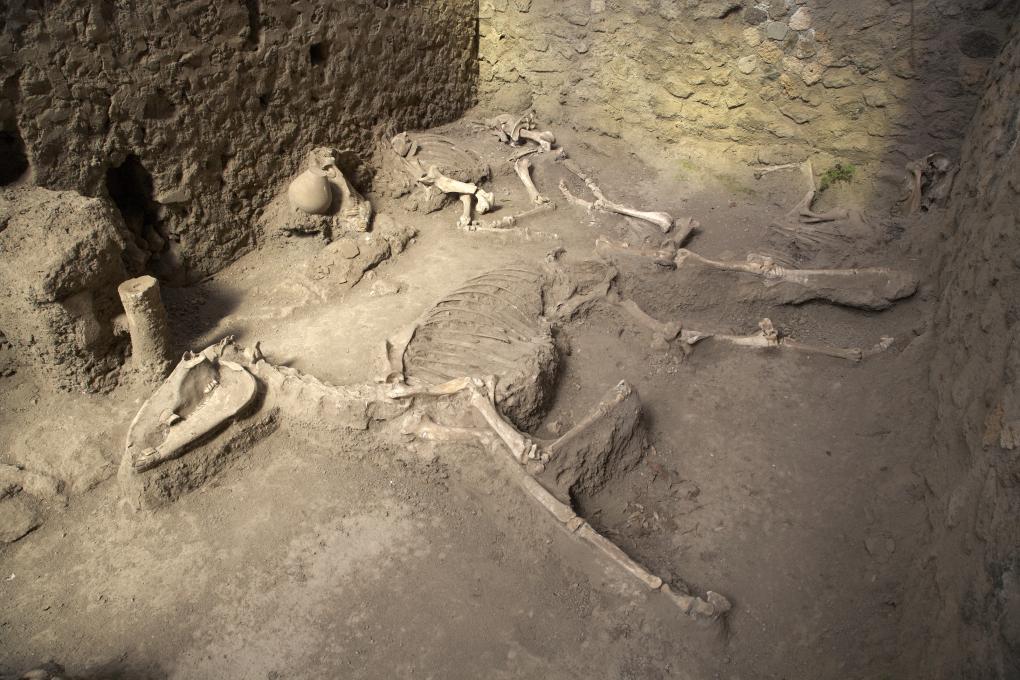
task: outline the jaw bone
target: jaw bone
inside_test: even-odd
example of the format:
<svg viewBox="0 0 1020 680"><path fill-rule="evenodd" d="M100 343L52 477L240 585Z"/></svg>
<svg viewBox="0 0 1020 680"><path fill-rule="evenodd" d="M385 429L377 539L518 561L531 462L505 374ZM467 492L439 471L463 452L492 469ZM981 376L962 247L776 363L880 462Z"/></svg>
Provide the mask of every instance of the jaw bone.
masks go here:
<svg viewBox="0 0 1020 680"><path fill-rule="evenodd" d="M257 391L256 379L246 370L236 363L223 360L211 353L194 355L188 353L159 388L143 405L129 428L126 449L132 468L137 472L143 472L182 455L190 448L223 429L239 414L254 401Z"/></svg>

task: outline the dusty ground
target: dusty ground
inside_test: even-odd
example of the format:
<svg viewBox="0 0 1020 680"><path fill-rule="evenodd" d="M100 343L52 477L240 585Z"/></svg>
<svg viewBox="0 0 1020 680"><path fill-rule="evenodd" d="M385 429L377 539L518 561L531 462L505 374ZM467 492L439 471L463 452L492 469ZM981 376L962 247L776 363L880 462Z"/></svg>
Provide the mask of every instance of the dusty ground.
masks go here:
<svg viewBox="0 0 1020 680"><path fill-rule="evenodd" d="M604 309L565 330L572 350L547 424L576 422L621 377L638 387L655 445L640 468L580 505L587 519L663 578L725 593L736 606L723 627L694 623L656 596L650 596L566 537L482 455L470 448L440 447L424 456L382 442L311 441L299 431L280 431L208 487L150 515L121 510L113 472L127 426L145 392L128 386L106 397L70 397L39 392L22 372L0 380L0 457L27 462L92 451L81 471L53 461L54 474L93 480L76 486L65 508L53 507L44 526L0 553L0 672L56 658L76 673L139 678L279 678L288 677L557 678L894 678L909 660L895 646L900 594L925 527L912 460L926 445L923 365L916 360L927 309L923 293L879 315L817 304L770 309L736 300L723 279L696 294L678 294L675 274L653 270L626 272L660 317L691 319L706 330L748 333L767 315L798 338L869 347L884 334L898 338L891 351L856 366L836 359L701 345L689 356L650 349L651 335ZM570 257L588 257L597 233L620 237L620 221L602 215L595 222L561 200L555 184L565 172L546 157L537 162L535 182L560 208L527 225L559 237L525 240L457 231L455 207L423 217L375 196L377 207L420 230L414 243L342 298L321 300L302 277L300 265L322 245L315 238L275 240L197 287L165 291L179 349L198 348L233 333L242 345L260 341L268 358L338 384L372 380L381 342L466 278L505 262L537 260L562 245ZM706 170L692 154L643 162L617 139L586 139L557 129L561 141L616 200L698 217L703 226L690 247L705 256L737 258L761 245L766 225L799 199L804 188L780 172L759 181L724 157ZM529 208L521 184L503 167L494 182L497 199L510 214ZM508 148L460 123L451 129L498 166ZM903 249L893 241L874 263L911 266ZM401 283L396 295L373 295L379 281ZM871 207L886 207L864 185L856 196Z"/></svg>

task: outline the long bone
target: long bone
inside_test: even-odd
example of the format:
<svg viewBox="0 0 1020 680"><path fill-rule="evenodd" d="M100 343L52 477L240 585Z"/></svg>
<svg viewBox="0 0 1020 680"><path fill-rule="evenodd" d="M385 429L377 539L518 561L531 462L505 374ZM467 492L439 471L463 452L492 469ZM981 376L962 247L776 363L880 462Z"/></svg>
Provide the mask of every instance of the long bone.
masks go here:
<svg viewBox="0 0 1020 680"><path fill-rule="evenodd" d="M514 164L516 173L524 185L529 197L533 203L541 205L549 202L549 200L540 194L531 177L530 172L532 165L530 161L527 157L521 157Z"/></svg>
<svg viewBox="0 0 1020 680"><path fill-rule="evenodd" d="M516 215L512 215L494 220L482 225L482 230L505 230L515 227L520 221L528 219L536 215L547 211L556 209L555 204L547 202Z"/></svg>
<svg viewBox="0 0 1020 680"><path fill-rule="evenodd" d="M433 387L413 387L400 383L390 385L387 391L387 397L394 399L410 397L432 397L451 396L464 392L468 393L469 403L482 417L493 431L507 447L514 459L523 464L538 457L538 447L527 436L520 432L499 413L494 402L494 379L484 380L464 376Z"/></svg>
<svg viewBox="0 0 1020 680"><path fill-rule="evenodd" d="M810 223L830 222L849 218L849 211L845 209L835 209L826 213L818 213L813 211L812 206L817 193L812 162L808 160L802 164L801 168L809 187L805 195L788 213L788 217L797 217L801 222Z"/></svg>
<svg viewBox="0 0 1020 680"><path fill-rule="evenodd" d="M595 244L596 254L606 260L618 255L641 257L653 260L657 265L672 269L691 262L722 271L750 274L762 279L767 287L774 288L779 303L796 304L815 299L822 299L837 304L871 310L887 309L895 301L912 295L917 289L917 280L909 273L882 267L835 269L795 269L784 267L768 257L749 256L747 261L722 261L706 258L686 249L677 249L670 263L668 259L670 249L666 247L655 250L631 246L600 237Z"/></svg>
<svg viewBox="0 0 1020 680"><path fill-rule="evenodd" d="M474 201L474 206L480 214L485 214L491 209L495 202L494 195L475 184L456 180L443 175L433 164L419 181L424 184L434 186L441 191L448 194L459 194L463 207L463 213L458 222L459 226L466 227L474 222L472 201Z"/></svg>
<svg viewBox="0 0 1020 680"><path fill-rule="evenodd" d="M686 614L695 618L717 620L733 607L724 596L709 590L704 599L674 592L661 578L651 573L612 542L600 534L567 504L560 501L521 465L508 465L507 458L496 451L492 433L483 429L445 426L436 424L426 415L411 414L404 419L401 428L402 434L415 436L425 441L440 442L467 442L480 444L529 496L554 518L561 529L585 542L651 590L663 593ZM574 428L557 442L562 440L579 428Z"/></svg>
<svg viewBox="0 0 1020 680"><path fill-rule="evenodd" d="M680 322L665 323L656 319L643 310L635 301L621 298L616 290L611 290L605 296L605 301L621 309L640 325L651 331L656 340L653 346L665 349L671 341L680 339L685 349L705 339L717 340L738 346L757 348L780 348L810 354L818 354L858 362L865 358L886 350L892 343L892 338L884 338L870 350L863 350L859 348L845 348L822 344L804 343L780 335L768 318L759 322L760 333L742 336L712 333L684 328Z"/></svg>
<svg viewBox="0 0 1020 680"><path fill-rule="evenodd" d="M881 267L838 269L790 269L781 266L769 258L750 259L745 262L719 261L703 257L685 249L679 249L674 260L679 267L691 261L717 270L751 274L764 280L767 287L789 284L780 294L782 303L795 304L814 299L823 299L836 304L871 310L887 309L895 301L912 295L917 289L917 280L908 273Z"/></svg>
<svg viewBox="0 0 1020 680"><path fill-rule="evenodd" d="M527 128L522 128L517 131L518 137L533 141L540 146L543 151L551 151L552 147L556 142L555 135L550 131L546 131L536 132Z"/></svg>
<svg viewBox="0 0 1020 680"><path fill-rule="evenodd" d="M596 210L628 216L648 222L658 227L664 233L668 233L673 227L675 223L673 218L668 213L657 211L642 211L613 202L606 198L598 185L582 171L578 166L568 159L561 160L565 167L583 181L595 197L595 202L588 202L573 196L566 187L566 183L561 181L560 188L569 201L586 208L590 212Z"/></svg>
<svg viewBox="0 0 1020 680"><path fill-rule="evenodd" d="M678 248L673 240L664 242L658 249L645 248L638 246L631 246L625 243L615 243L600 235L595 242L595 254L604 259L610 260L612 255L626 255L650 259L657 265L666 269L675 269L677 265L675 260Z"/></svg>
<svg viewBox="0 0 1020 680"><path fill-rule="evenodd" d="M864 352L858 348L843 348L826 345L803 343L781 336L775 328L770 319L766 318L759 322L760 333L744 336L738 336L718 334L709 336L713 339L740 346L766 349L777 348L783 348L808 354L818 354L848 360L852 362L860 362L864 357Z"/></svg>

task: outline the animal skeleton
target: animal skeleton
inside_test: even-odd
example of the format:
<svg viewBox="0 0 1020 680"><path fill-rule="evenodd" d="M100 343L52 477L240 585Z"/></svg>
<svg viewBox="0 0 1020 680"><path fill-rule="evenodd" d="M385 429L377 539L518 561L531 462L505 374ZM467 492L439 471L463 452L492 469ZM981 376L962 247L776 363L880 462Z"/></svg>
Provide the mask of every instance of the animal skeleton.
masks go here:
<svg viewBox="0 0 1020 680"><path fill-rule="evenodd" d="M173 430L192 419L165 404L192 403L190 386L204 384L210 369L238 371L261 384L262 402L256 408L307 424L364 431L373 423L398 423L399 433L425 441L467 441L477 443L501 461L517 484L552 516L565 531L588 544L650 589L660 592L690 616L715 620L731 608L728 599L709 590L703 598L677 592L637 563L575 513L568 503L575 488L597 489L610 469L627 469L639 460L643 450L639 434L640 400L632 387L621 381L587 418L555 441L540 441L521 432L503 413L511 413L521 422L533 421L542 402L541 390L556 367L546 314L567 320L590 302L603 298L616 271L598 262L588 269L586 282L568 281L555 263L545 268L511 267L474 278L432 307L416 324L385 345L385 378L376 384L332 386L291 369L271 365L258 350L248 351L235 346L229 338L196 356L188 356L146 404L132 426L121 474L126 489L146 475L155 484L175 476L172 470L156 474L164 465L186 466L191 449L247 413L241 403L249 403L250 388L242 381L209 381L210 391L223 390L223 398L209 402L207 425L196 437L190 428L178 436ZM174 456L139 456L137 441L174 440ZM456 421L441 425L440 419Z"/></svg>
<svg viewBox="0 0 1020 680"><path fill-rule="evenodd" d="M475 223L474 211L483 214L489 212L496 203L493 194L480 187L476 182L459 180L444 174L444 166L451 162L462 167L456 168L457 172L472 175L472 179L480 179L488 174L488 169L477 171L467 167L467 153L455 147L449 140L435 135L420 134L413 137L405 131L389 139L389 156L396 159L403 172L412 184L437 190L443 194L459 196L464 209L457 225L465 229Z"/></svg>

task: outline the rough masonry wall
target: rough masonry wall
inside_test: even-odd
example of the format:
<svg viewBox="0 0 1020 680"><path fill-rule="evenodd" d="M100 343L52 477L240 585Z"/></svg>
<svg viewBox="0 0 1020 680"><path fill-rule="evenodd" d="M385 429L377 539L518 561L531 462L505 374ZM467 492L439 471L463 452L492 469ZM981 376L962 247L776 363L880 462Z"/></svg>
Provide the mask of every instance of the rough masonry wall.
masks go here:
<svg viewBox="0 0 1020 680"><path fill-rule="evenodd" d="M176 281L193 280L218 268L254 243L256 218L311 147L324 145L352 151L348 164L370 157L373 127L418 128L448 122L473 103L477 76L475 0L247 0L160 2L137 0L9 0L0 8L0 149L10 158L17 147L24 147L34 183L52 189L73 189L90 196L113 194L149 260L149 269ZM3 162L5 176L16 162Z"/></svg>
<svg viewBox="0 0 1020 680"><path fill-rule="evenodd" d="M547 119L566 117L617 136L637 132L669 143L691 136L758 146L762 161L784 161L813 148L853 160L883 157L893 149L902 154L897 160L955 149L976 102L986 68L998 52L1018 3L1014 0L770 0L480 0L480 99L494 108L512 108L533 104Z"/></svg>
<svg viewBox="0 0 1020 680"><path fill-rule="evenodd" d="M916 671L916 678L1020 678L1020 95L1020 30L1018 26L989 75L987 89L963 145L962 166L955 185L939 248L937 310L933 325L934 357L931 378L939 406L930 455L917 462L929 490L930 523L935 538L931 552L921 557L915 577L918 586L908 620L930 626L927 666ZM916 641L917 628L906 634Z"/></svg>

